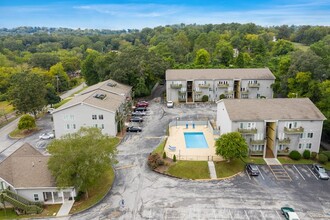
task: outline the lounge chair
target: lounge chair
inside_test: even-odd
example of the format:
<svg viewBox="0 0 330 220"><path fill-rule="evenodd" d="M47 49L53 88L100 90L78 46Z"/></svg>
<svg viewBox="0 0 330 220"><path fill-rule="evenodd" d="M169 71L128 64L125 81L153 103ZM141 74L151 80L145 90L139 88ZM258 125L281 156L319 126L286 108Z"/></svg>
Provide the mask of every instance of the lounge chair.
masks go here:
<svg viewBox="0 0 330 220"><path fill-rule="evenodd" d="M168 148L170 151L176 151L176 147L174 146L169 145Z"/></svg>

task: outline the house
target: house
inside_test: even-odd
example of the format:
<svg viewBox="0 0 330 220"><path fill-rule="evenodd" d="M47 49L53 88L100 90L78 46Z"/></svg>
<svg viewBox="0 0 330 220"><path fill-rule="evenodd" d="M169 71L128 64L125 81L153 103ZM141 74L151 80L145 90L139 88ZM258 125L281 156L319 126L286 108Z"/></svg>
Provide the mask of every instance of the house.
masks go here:
<svg viewBox="0 0 330 220"><path fill-rule="evenodd" d="M42 202L46 204L51 204L62 203L67 200L73 200L76 195L75 189L72 187L61 189L57 188L55 184L55 180L48 169L47 162L48 164L49 157L41 153L29 144L25 143L9 156L0 163L0 191L5 190L9 190L12 195L18 195L30 201L38 202Z"/></svg>
<svg viewBox="0 0 330 220"><path fill-rule="evenodd" d="M217 117L216 121L217 127L220 131L220 135L230 132L238 131L242 134L249 146L250 155L261 155L264 157L276 157L280 155L288 155L291 150L296 150L302 153L306 149L312 152L319 152L320 141L322 132L323 121L327 119L314 104L307 98L296 98L292 99L284 98L276 99L224 99L217 102Z"/></svg>
<svg viewBox="0 0 330 220"><path fill-rule="evenodd" d="M106 134L114 137L122 127L123 122L130 108L131 102L131 87L116 82L112 80L107 80L87 88L52 113L54 126L55 136L57 138L67 134L77 132L82 127L97 127L101 129L103 134Z"/></svg>
<svg viewBox="0 0 330 220"><path fill-rule="evenodd" d="M259 68L257 69L170 69L166 71L166 93L168 101L181 102L195 102L202 101L202 96L207 96L209 101L216 101L222 98L240 99L261 98L273 98L273 92L271 86L275 81L275 77L268 68Z"/></svg>

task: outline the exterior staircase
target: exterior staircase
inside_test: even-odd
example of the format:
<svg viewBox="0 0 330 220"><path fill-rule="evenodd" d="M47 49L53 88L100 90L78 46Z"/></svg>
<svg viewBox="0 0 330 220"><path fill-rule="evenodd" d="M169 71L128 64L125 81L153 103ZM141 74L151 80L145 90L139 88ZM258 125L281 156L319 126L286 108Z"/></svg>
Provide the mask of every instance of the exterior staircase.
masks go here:
<svg viewBox="0 0 330 220"><path fill-rule="evenodd" d="M42 204L43 203L38 202L34 202L30 201L19 195L9 190L4 190L0 191L0 200L2 203L7 202L11 204L22 213L25 214L38 214L42 212L43 211Z"/></svg>

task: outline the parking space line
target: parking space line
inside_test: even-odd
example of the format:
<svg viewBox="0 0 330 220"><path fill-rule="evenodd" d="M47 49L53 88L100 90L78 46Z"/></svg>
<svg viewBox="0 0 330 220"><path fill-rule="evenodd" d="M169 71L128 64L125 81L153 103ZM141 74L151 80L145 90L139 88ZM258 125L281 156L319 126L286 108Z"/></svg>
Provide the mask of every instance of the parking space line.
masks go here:
<svg viewBox="0 0 330 220"><path fill-rule="evenodd" d="M265 219L262 209L261 211L261 215L263 219Z"/></svg>
<svg viewBox="0 0 330 220"><path fill-rule="evenodd" d="M231 219L233 219L233 217L231 213L230 209L228 210L230 215Z"/></svg>
<svg viewBox="0 0 330 220"><path fill-rule="evenodd" d="M245 172L251 181L251 178L247 171L245 169Z"/></svg>
<svg viewBox="0 0 330 220"><path fill-rule="evenodd" d="M264 181L265 179L262 174L258 166L257 167L257 168L260 174L263 179Z"/></svg>
<svg viewBox="0 0 330 220"><path fill-rule="evenodd" d="M300 172L294 164L293 166L299 174L303 179L304 181L305 179L301 173Z"/></svg>
<svg viewBox="0 0 330 220"><path fill-rule="evenodd" d="M250 219L245 209L244 211L245 215L246 215L248 220Z"/></svg>
<svg viewBox="0 0 330 220"><path fill-rule="evenodd" d="M282 215L279 214L277 210L275 210L275 211L279 217L280 218L282 218Z"/></svg>
<svg viewBox="0 0 330 220"><path fill-rule="evenodd" d="M306 165L307 167L315 178L318 180L317 176L316 176L312 170L311 170L309 166Z"/></svg>

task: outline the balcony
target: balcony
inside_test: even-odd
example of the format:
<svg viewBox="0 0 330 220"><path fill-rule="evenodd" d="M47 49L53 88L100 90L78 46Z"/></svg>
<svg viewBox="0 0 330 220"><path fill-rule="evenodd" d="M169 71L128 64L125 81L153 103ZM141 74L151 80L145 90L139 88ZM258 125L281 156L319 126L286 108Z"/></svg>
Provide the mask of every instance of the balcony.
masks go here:
<svg viewBox="0 0 330 220"><path fill-rule="evenodd" d="M263 155L263 151L253 151L251 149L249 154L252 156L262 156Z"/></svg>
<svg viewBox="0 0 330 220"><path fill-rule="evenodd" d="M180 96L181 95L186 94L186 90L182 88L182 90L181 88L178 92Z"/></svg>
<svg viewBox="0 0 330 220"><path fill-rule="evenodd" d="M240 91L241 94L249 94L249 90L243 90L245 91Z"/></svg>
<svg viewBox="0 0 330 220"><path fill-rule="evenodd" d="M290 138L286 137L288 138L280 139L278 139L278 144L286 145L290 144L291 141Z"/></svg>
<svg viewBox="0 0 330 220"><path fill-rule="evenodd" d="M288 134L299 134L304 132L304 128L302 127L296 128L292 128L284 127L284 132Z"/></svg>
<svg viewBox="0 0 330 220"><path fill-rule="evenodd" d="M205 89L210 87L210 84L199 84L199 86L198 84L199 88Z"/></svg>
<svg viewBox="0 0 330 220"><path fill-rule="evenodd" d="M248 87L251 88L259 88L260 87L260 83L248 83Z"/></svg>
<svg viewBox="0 0 330 220"><path fill-rule="evenodd" d="M181 89L182 88L182 84L172 84L169 86L173 89Z"/></svg>
<svg viewBox="0 0 330 220"><path fill-rule="evenodd" d="M238 132L242 133L243 134L256 134L257 133L257 129L255 128L248 128L244 129L238 128Z"/></svg>
<svg viewBox="0 0 330 220"><path fill-rule="evenodd" d="M200 90L195 90L195 93L197 94L201 94L204 93Z"/></svg>
<svg viewBox="0 0 330 220"><path fill-rule="evenodd" d="M178 100L180 102L186 102L186 97L180 97L179 95Z"/></svg>
<svg viewBox="0 0 330 220"><path fill-rule="evenodd" d="M265 143L265 140L264 139L258 140L256 140L250 139L250 144L255 145L260 145Z"/></svg>
<svg viewBox="0 0 330 220"><path fill-rule="evenodd" d="M234 93L233 91L229 91L227 90L223 93L226 95L230 95Z"/></svg>
<svg viewBox="0 0 330 220"><path fill-rule="evenodd" d="M229 84L217 84L217 87L220 88L228 88L229 86Z"/></svg>

